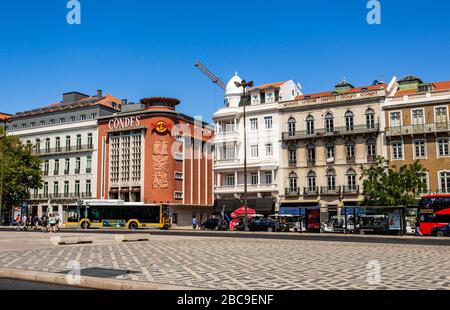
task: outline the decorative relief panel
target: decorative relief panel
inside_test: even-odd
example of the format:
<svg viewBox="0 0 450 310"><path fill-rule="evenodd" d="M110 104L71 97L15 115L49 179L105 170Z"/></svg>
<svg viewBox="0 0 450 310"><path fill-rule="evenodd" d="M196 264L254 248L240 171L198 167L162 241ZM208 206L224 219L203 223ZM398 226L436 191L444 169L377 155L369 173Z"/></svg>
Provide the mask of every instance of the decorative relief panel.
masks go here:
<svg viewBox="0 0 450 310"><path fill-rule="evenodd" d="M153 189L167 189L169 185L169 145L167 141L155 141L153 145Z"/></svg>

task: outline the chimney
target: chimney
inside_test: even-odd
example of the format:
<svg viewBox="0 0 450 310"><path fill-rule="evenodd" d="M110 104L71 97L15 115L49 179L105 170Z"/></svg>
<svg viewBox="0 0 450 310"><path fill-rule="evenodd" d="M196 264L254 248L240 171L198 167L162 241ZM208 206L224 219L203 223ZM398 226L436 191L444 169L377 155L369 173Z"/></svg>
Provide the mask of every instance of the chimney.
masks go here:
<svg viewBox="0 0 450 310"><path fill-rule="evenodd" d="M102 98L103 97L103 93L102 90L97 90L97 96L98 98Z"/></svg>
<svg viewBox="0 0 450 310"><path fill-rule="evenodd" d="M121 100L122 104L123 105L127 105L128 104L128 100L127 99L123 99Z"/></svg>

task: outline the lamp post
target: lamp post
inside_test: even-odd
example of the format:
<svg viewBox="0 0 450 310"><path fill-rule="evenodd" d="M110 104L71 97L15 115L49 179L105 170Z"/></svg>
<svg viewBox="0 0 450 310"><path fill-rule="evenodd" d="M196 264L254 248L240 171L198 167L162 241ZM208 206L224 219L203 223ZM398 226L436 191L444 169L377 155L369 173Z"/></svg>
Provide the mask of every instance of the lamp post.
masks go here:
<svg viewBox="0 0 450 310"><path fill-rule="evenodd" d="M243 90L243 107L244 129L244 213L244 230L248 232L248 208L247 204L248 204L247 198L248 194L247 169L247 143L246 120L246 88L255 86L253 81L247 82L243 79L242 82L235 82L236 87L241 88L242 86Z"/></svg>

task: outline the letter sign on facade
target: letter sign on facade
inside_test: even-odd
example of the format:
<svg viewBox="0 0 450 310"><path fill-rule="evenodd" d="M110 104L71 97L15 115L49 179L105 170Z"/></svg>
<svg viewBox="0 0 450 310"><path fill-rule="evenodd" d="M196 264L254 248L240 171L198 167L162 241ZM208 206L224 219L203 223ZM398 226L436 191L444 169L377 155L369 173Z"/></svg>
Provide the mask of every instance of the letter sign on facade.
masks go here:
<svg viewBox="0 0 450 310"><path fill-rule="evenodd" d="M117 119L118 118L109 121L109 128L110 130L119 129L124 129L133 127L140 126L140 116L135 116L137 117L132 117Z"/></svg>

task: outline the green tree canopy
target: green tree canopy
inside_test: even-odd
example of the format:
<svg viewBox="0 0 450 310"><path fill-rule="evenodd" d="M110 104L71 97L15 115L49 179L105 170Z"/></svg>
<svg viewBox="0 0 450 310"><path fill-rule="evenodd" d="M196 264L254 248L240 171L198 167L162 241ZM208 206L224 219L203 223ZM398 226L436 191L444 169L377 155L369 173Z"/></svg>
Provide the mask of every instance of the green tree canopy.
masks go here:
<svg viewBox="0 0 450 310"><path fill-rule="evenodd" d="M33 145L23 145L17 136L8 136L0 125L0 208L16 206L27 199L29 189L42 188L42 179L41 162L37 157L33 155Z"/></svg>
<svg viewBox="0 0 450 310"><path fill-rule="evenodd" d="M373 164L369 167L361 167L362 172L361 179L363 180L364 192L363 194L365 198L364 205L369 206L403 206L414 205L421 191L425 184L422 184L422 178L426 176L426 170L418 160L412 164L405 165L398 168L391 166L389 161L382 157L377 157Z"/></svg>

